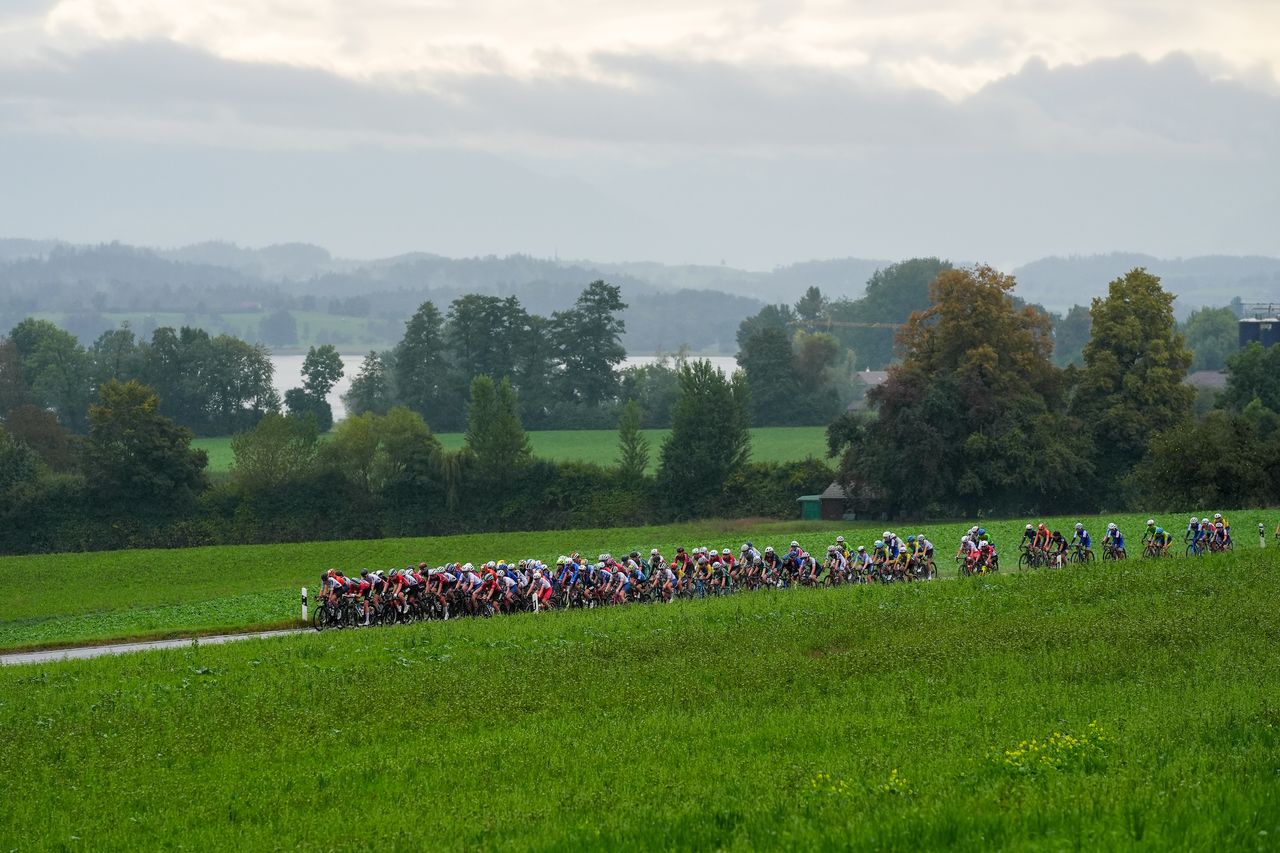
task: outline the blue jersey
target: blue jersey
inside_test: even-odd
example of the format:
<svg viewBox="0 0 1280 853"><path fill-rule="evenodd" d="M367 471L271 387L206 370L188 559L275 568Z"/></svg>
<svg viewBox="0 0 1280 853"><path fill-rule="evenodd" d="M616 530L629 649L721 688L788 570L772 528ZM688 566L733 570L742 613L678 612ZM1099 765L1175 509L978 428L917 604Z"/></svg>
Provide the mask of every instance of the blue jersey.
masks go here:
<svg viewBox="0 0 1280 853"><path fill-rule="evenodd" d="M1083 548L1087 549L1091 548L1091 538L1087 530L1083 530L1076 533L1073 541L1079 542L1079 543Z"/></svg>

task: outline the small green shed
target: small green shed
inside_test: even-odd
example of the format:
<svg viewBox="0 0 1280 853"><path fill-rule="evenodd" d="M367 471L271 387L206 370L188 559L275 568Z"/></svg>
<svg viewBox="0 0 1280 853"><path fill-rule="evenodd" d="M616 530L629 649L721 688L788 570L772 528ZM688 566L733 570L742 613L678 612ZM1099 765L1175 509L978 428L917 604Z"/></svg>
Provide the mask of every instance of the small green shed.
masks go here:
<svg viewBox="0 0 1280 853"><path fill-rule="evenodd" d="M797 499L801 506L801 520L820 520L822 516L821 505L821 495L803 495Z"/></svg>

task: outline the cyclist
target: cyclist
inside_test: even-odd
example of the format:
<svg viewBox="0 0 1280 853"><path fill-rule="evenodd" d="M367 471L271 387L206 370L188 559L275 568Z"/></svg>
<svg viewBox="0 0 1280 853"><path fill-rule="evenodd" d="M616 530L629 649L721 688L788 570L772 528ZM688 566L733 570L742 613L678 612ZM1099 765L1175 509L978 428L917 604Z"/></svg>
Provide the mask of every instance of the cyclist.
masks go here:
<svg viewBox="0 0 1280 853"><path fill-rule="evenodd" d="M835 542L835 547L845 559L847 561L849 558L851 553L846 543L846 538L842 535L837 535Z"/></svg>
<svg viewBox="0 0 1280 853"><path fill-rule="evenodd" d="M1068 544L1066 539L1060 531L1054 530L1051 535L1049 540L1049 544L1046 550L1050 567L1062 568L1066 563L1066 557L1068 549Z"/></svg>
<svg viewBox="0 0 1280 853"><path fill-rule="evenodd" d="M1186 531L1184 535L1184 543L1197 546L1203 534L1203 529L1198 518L1194 515L1190 517Z"/></svg>
<svg viewBox="0 0 1280 853"><path fill-rule="evenodd" d="M1090 533L1084 527L1082 523L1077 522L1075 526L1075 532L1071 541L1071 545L1076 546L1083 554L1092 555Z"/></svg>
<svg viewBox="0 0 1280 853"><path fill-rule="evenodd" d="M752 542L748 541L742 545L740 553L740 561L749 566L753 564L761 559L761 554L754 546Z"/></svg>
<svg viewBox="0 0 1280 853"><path fill-rule="evenodd" d="M858 545L855 553L852 558L852 569L855 576L865 582L869 577L871 562L871 556L867 551L865 546Z"/></svg>
<svg viewBox="0 0 1280 853"><path fill-rule="evenodd" d="M1151 543L1156 549L1156 553L1160 556L1167 556L1169 547L1172 542L1172 535L1170 534L1161 527L1157 527Z"/></svg>
<svg viewBox="0 0 1280 853"><path fill-rule="evenodd" d="M1024 532L1019 544L1019 548L1029 550L1035 547L1036 537L1036 529L1033 524L1027 523L1024 528Z"/></svg>
<svg viewBox="0 0 1280 853"><path fill-rule="evenodd" d="M1037 528L1035 536L1032 542L1033 548L1042 552L1048 552L1050 549L1052 536L1049 529L1044 523L1040 523Z"/></svg>
<svg viewBox="0 0 1280 853"><path fill-rule="evenodd" d="M1144 533L1142 540L1143 545L1145 546L1151 543L1155 536L1157 527L1156 523L1154 519L1148 519L1146 530Z"/></svg>
<svg viewBox="0 0 1280 853"><path fill-rule="evenodd" d="M873 549L871 553L871 563L875 575L879 578L882 574L889 559L889 555L887 547L883 539L877 539L873 544Z"/></svg>
<svg viewBox="0 0 1280 853"><path fill-rule="evenodd" d="M1104 549L1108 549L1114 559L1123 559L1126 557L1124 536L1119 529L1117 524L1109 522L1106 535L1104 537Z"/></svg>

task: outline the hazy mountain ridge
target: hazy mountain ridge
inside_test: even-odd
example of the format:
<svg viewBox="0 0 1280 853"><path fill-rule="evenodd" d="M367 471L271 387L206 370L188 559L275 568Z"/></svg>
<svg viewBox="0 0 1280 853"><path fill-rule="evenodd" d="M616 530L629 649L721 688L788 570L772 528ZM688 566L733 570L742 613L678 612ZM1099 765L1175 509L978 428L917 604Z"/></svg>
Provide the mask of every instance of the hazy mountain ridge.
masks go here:
<svg viewBox="0 0 1280 853"><path fill-rule="evenodd" d="M1043 258L1012 270L1018 281L1017 293L1021 298L1060 312L1075 304L1088 304L1092 298L1105 295L1109 282L1135 267L1144 267L1161 278L1165 288L1177 294L1175 309L1180 317L1204 305L1224 306L1237 296L1244 301L1280 301L1280 257L1211 255L1173 259L1163 259L1144 254L1119 252L1106 255L1055 257Z"/></svg>

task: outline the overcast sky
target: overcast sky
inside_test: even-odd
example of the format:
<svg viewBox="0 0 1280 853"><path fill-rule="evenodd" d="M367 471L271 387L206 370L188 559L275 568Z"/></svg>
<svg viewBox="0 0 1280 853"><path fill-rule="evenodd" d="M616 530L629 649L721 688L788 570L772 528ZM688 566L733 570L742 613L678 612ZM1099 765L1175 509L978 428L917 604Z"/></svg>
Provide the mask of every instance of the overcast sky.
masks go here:
<svg viewBox="0 0 1280 853"><path fill-rule="evenodd" d="M547 256L734 264L755 268L819 257L933 254L1008 265L1044 255L1133 250L1168 256L1220 253L1280 254L1280 4L1272 0L1077 0L1051 4L1029 0L710 3L688 0L521 3L490 0L210 0L0 0L0 235L171 245L219 237L253 245L301 239L356 257L420 250L456 255L521 252Z"/></svg>

